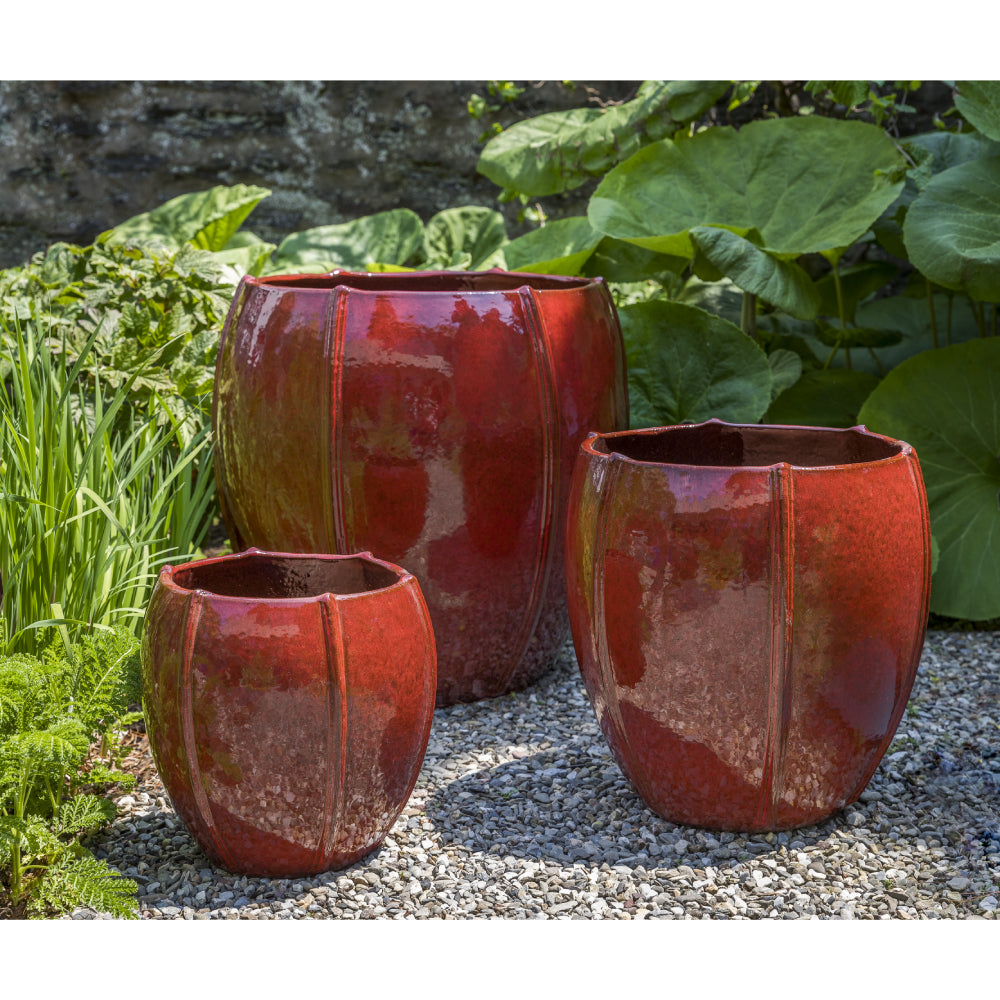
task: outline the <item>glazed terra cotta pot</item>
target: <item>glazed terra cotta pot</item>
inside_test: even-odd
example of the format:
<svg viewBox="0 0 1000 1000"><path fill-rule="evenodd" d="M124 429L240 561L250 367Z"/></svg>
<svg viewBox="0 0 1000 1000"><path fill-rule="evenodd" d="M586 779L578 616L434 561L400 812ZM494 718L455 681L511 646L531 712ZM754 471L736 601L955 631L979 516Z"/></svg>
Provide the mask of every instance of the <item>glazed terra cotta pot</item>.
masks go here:
<svg viewBox="0 0 1000 1000"><path fill-rule="evenodd" d="M435 651L428 613L414 576L367 553L350 556L270 553L251 551L162 569L149 604L142 643L143 701L150 744L160 776L179 815L209 857L231 871L277 878L313 874L348 865L377 848L409 799L427 747L435 694Z"/></svg>
<svg viewBox="0 0 1000 1000"><path fill-rule="evenodd" d="M916 454L910 446L856 427L848 430L728 424L713 419L707 423L592 436L581 447L570 496L566 556L570 614L578 661L592 704L619 765L647 806L671 821L703 827L744 831L778 830L816 823L858 798L891 740L910 693L923 642L930 585L930 534L925 492Z"/></svg>
<svg viewBox="0 0 1000 1000"><path fill-rule="evenodd" d="M220 344L215 384L216 469L221 508L233 545L306 552L346 552L363 549L407 567L418 578L432 617L438 649L438 705L476 700L523 688L539 677L569 635L562 570L566 496L577 449L588 431L622 429L629 423L624 351L617 315L603 280L489 271L306 275L244 279L235 296Z"/></svg>

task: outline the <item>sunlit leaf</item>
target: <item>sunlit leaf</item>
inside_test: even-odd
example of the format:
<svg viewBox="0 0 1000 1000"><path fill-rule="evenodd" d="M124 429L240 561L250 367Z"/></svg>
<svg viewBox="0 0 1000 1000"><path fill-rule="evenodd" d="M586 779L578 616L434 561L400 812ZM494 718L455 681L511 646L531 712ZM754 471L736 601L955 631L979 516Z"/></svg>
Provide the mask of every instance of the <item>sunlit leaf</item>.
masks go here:
<svg viewBox="0 0 1000 1000"><path fill-rule="evenodd" d="M727 81L646 81L640 88L635 100L603 108L588 107L544 114L512 125L486 144L476 169L502 188L538 197L576 188L591 178L599 176L645 144L672 134L683 124L699 116L724 94L729 85Z"/></svg>
<svg viewBox="0 0 1000 1000"><path fill-rule="evenodd" d="M271 271L310 272L339 268L349 270L367 270L373 263L404 265L421 248L424 232L420 217L409 209L401 208L355 219L345 223L313 228L292 234L282 241L272 258Z"/></svg>
<svg viewBox="0 0 1000 1000"><path fill-rule="evenodd" d="M802 117L754 121L737 131L728 127L715 127L680 141L663 140L644 148L608 173L591 198L587 216L597 230L663 253L691 257L694 251L689 233L695 226L721 226L741 236L757 231L760 249L788 257L848 246L864 234L901 189L906 161L880 128L862 122Z"/></svg>

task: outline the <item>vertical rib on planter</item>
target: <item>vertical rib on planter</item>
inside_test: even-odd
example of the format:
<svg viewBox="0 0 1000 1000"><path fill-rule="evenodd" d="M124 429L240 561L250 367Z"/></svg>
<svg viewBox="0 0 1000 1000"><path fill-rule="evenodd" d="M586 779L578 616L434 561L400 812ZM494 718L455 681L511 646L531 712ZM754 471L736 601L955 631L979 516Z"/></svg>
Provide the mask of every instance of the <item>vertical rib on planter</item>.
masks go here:
<svg viewBox="0 0 1000 1000"><path fill-rule="evenodd" d="M551 570L553 521L560 502L558 476L559 450L557 429L560 425L554 375L544 322L535 290L523 285L518 291L524 315L525 329L531 344L536 369L539 398L542 461L540 491L540 510L537 523L538 536L534 570L520 630L511 646L509 666L499 686L502 691L522 687L533 679L527 670L522 678L514 677L538 624Z"/></svg>
<svg viewBox="0 0 1000 1000"><path fill-rule="evenodd" d="M201 615L202 602L200 592L192 591L188 597L184 611L183 642L181 649L181 667L177 674L178 694L177 702L179 708L181 732L187 769L188 787L196 809L192 817L192 825L201 830L210 841L217 855L227 867L231 867L232 862L220 837L205 790L198 757L198 747L195 733L192 658Z"/></svg>
<svg viewBox="0 0 1000 1000"><path fill-rule="evenodd" d="M776 811L775 791L781 787L784 755L790 719L792 669L794 589L794 524L792 498L793 480L789 463L780 463L771 470L769 480L771 499L771 640L767 732L761 796L756 821L762 829L773 825Z"/></svg>
<svg viewBox="0 0 1000 1000"><path fill-rule="evenodd" d="M323 397L321 414L324 421L323 432L328 447L322 452L324 460L321 482L329 487L323 494L327 541L324 551L335 552L351 551L344 522L343 503L341 443L344 343L348 288L336 288L330 298L324 324L323 365L330 375L323 383Z"/></svg>
<svg viewBox="0 0 1000 1000"><path fill-rule="evenodd" d="M923 640L929 593L930 537L926 501L916 456L911 446L864 430L729 425L715 420L703 424L593 435L581 447L568 503L566 566L571 623L581 672L600 724L620 765L649 807L677 823L737 830L781 829L816 822L857 798L889 744L909 696Z"/></svg>
<svg viewBox="0 0 1000 1000"><path fill-rule="evenodd" d="M244 280L230 312L220 345L215 388L216 471L223 512L234 543L291 552L370 550L413 571L428 603L438 644L438 705L489 697L524 687L540 676L568 635L562 565L566 494L577 447L588 431L622 429L628 421L624 350L614 306L602 280L492 272L303 275Z"/></svg>
<svg viewBox="0 0 1000 1000"><path fill-rule="evenodd" d="M327 671L327 725L326 729L328 776L326 784L322 831L318 840L314 868L321 871L325 859L332 849L332 838L344 825L343 809L348 747L345 706L347 698L345 660L341 622L338 607L329 595L324 595L317 603L320 615Z"/></svg>

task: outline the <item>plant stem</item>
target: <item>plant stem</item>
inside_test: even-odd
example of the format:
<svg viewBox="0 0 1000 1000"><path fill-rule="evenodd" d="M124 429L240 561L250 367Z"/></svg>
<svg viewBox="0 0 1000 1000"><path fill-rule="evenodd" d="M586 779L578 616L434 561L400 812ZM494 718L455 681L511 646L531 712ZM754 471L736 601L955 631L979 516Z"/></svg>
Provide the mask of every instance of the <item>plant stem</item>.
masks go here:
<svg viewBox="0 0 1000 1000"><path fill-rule="evenodd" d="M983 303L976 301L970 297L970 301L975 318L978 326L979 336L983 338L987 336Z"/></svg>
<svg viewBox="0 0 1000 1000"><path fill-rule="evenodd" d="M846 330L846 321L842 289L837 263L835 260L832 265L832 271L836 294L839 320L841 330ZM851 370L852 367L849 347L844 347L846 370Z"/></svg>
<svg viewBox="0 0 1000 1000"><path fill-rule="evenodd" d="M879 370L880 374L884 377L886 373L886 369L880 359L872 348L868 347L867 349L872 358Z"/></svg>
<svg viewBox="0 0 1000 1000"><path fill-rule="evenodd" d="M939 346L938 331L934 306L933 301L932 287L929 279L925 278L925 282L929 312L933 346L937 349Z"/></svg>
<svg viewBox="0 0 1000 1000"><path fill-rule="evenodd" d="M755 294L744 291L742 298L741 309L741 328L747 335L756 341L756 296Z"/></svg>

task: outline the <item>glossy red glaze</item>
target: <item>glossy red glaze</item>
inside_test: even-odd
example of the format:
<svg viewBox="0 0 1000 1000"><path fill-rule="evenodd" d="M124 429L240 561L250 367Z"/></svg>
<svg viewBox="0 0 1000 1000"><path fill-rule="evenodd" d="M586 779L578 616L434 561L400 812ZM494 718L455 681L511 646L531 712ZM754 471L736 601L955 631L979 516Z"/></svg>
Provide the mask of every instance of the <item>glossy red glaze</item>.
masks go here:
<svg viewBox="0 0 1000 1000"><path fill-rule="evenodd" d="M817 822L858 798L892 738L911 689L923 642L930 584L930 534L924 487L916 455L910 446L864 430L730 425L714 420L701 424L592 436L582 445L570 495L566 558L571 623L581 672L600 723L621 768L649 807L671 821L712 828L746 831L778 830Z"/></svg>
<svg viewBox="0 0 1000 1000"><path fill-rule="evenodd" d="M244 280L235 297L220 345L215 386L216 469L221 505L233 544L303 552L341 552L366 549L409 568L419 580L431 614L438 646L438 705L489 697L524 687L540 675L568 635L562 567L566 496L577 449L588 431L624 429L628 420L624 351L615 309L602 280L490 272L300 275Z"/></svg>
<svg viewBox="0 0 1000 1000"><path fill-rule="evenodd" d="M364 554L311 556L251 551L162 569L150 601L142 643L144 709L150 744L160 776L179 815L210 858L233 872L280 877L313 874L353 863L379 846L409 798L427 748L435 691L435 649L428 614L416 579L398 567Z"/></svg>

